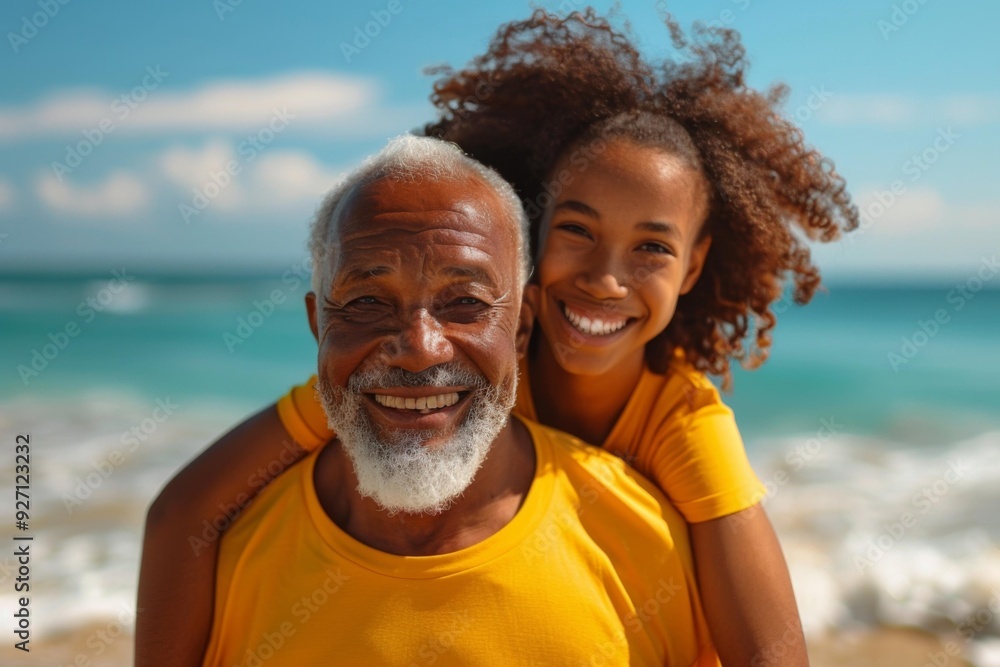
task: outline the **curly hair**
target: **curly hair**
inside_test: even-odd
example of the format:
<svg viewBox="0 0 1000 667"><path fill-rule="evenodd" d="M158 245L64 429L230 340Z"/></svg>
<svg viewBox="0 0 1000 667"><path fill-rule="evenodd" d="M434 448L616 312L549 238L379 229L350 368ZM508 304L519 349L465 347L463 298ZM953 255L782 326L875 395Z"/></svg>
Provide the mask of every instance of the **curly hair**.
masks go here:
<svg viewBox="0 0 1000 667"><path fill-rule="evenodd" d="M532 241L536 243L551 168L567 150L592 137L613 136L668 149L700 170L706 180L708 204L702 230L713 239L701 276L692 290L680 298L669 327L647 345L646 356L651 368L663 373L673 351L679 348L697 369L723 377L725 387L731 386L731 360L753 369L766 360L777 318L771 308L790 284L795 303L807 304L821 283L803 237L827 242L858 226L858 213L831 161L805 143L801 130L779 111L789 91L780 83L761 93L745 86L747 60L738 32L696 24L690 42L669 15L665 20L677 57L652 66L642 57L627 35L590 9L563 17L537 9L528 20L502 25L485 52L460 71L443 65L429 71L438 75L431 98L441 117L424 128L424 133L455 142L470 155L492 167L514 185L532 222ZM676 125L691 138L677 139Z"/></svg>

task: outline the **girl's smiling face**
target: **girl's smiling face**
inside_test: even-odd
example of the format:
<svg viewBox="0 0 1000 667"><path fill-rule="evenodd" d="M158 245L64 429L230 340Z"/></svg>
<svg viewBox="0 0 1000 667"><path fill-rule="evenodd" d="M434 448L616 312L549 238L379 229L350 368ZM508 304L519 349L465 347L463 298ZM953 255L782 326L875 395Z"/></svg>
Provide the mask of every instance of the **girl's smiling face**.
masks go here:
<svg viewBox="0 0 1000 667"><path fill-rule="evenodd" d="M559 365L572 374L599 375L640 362L646 344L666 328L674 313L678 297L694 287L707 254L711 238L699 236L707 204L703 177L669 152L621 138L605 141L603 150L582 161L578 150L571 161L564 155L553 168L549 180L564 185L546 211L540 238L541 257L537 265L536 314L539 326Z"/></svg>

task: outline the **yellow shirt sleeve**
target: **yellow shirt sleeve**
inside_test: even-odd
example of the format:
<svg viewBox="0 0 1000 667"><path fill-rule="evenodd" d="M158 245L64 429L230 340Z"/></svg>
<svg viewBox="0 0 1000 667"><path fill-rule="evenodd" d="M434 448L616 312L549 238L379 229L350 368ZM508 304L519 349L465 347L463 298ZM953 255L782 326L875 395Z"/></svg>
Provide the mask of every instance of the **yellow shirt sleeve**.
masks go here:
<svg viewBox="0 0 1000 667"><path fill-rule="evenodd" d="M313 451L333 438L335 434L328 426L327 417L316 394L315 385L318 376L312 375L305 383L292 387L290 391L279 399L276 405L279 417L285 429L300 446L307 451Z"/></svg>
<svg viewBox="0 0 1000 667"><path fill-rule="evenodd" d="M732 411L722 403L718 391L705 375L694 368L678 355L665 374L656 374L647 367L605 442L596 444L620 457L656 484L690 523L703 522L732 514L756 505L765 496L765 489L751 467ZM522 361L515 414L529 420L537 420L530 388L529 365Z"/></svg>
<svg viewBox="0 0 1000 667"><path fill-rule="evenodd" d="M665 381L647 384L641 383L639 389L659 389L663 393L653 400L658 408L650 412L659 414L637 435L634 453L637 468L652 478L689 522L696 523L723 517L754 506L764 497L765 489L752 469L732 411L722 402L718 391L704 375L680 362L672 366Z"/></svg>

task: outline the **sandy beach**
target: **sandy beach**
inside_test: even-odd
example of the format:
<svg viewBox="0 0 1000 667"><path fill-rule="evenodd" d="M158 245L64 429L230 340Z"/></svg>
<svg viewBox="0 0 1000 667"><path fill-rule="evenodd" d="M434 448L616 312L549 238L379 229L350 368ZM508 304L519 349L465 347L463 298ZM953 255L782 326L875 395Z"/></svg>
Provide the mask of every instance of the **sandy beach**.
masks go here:
<svg viewBox="0 0 1000 667"><path fill-rule="evenodd" d="M809 641L809 653L812 667L923 667L928 664L938 667L965 667L970 664L960 657L949 657L947 662L932 662L932 656L938 656L944 652L944 641L928 633L904 628L885 628L872 631L844 632ZM125 631L110 644L99 639L101 630L108 630L105 624L95 624L77 631L55 636L40 643L30 656L20 656L8 646L4 647L0 661L8 667L36 667L42 664L58 667L92 667L127 667L132 665L133 637Z"/></svg>

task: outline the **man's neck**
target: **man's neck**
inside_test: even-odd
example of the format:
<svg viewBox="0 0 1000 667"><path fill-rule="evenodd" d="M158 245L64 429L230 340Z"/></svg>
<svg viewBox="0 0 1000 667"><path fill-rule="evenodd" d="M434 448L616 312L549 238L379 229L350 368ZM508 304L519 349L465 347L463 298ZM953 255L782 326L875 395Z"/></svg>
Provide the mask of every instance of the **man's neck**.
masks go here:
<svg viewBox="0 0 1000 667"><path fill-rule="evenodd" d="M490 537L510 522L524 501L535 474L535 452L531 437L525 426L512 418L495 440L486 459L470 485L448 510L436 515L423 515L400 512L392 516L378 507L372 499L361 497L357 490L358 483L350 459L339 442L330 443L319 455L313 480L320 503L331 520L352 537L375 549L396 555L419 556L445 554L469 547Z"/></svg>

